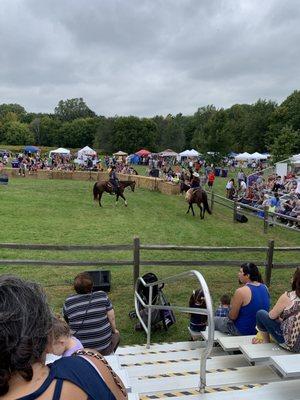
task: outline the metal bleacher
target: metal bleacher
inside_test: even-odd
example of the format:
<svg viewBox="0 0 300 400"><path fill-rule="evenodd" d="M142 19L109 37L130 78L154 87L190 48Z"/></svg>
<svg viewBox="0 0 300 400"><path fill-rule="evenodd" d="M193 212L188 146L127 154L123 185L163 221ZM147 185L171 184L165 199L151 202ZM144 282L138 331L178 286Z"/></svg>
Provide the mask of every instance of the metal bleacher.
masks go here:
<svg viewBox="0 0 300 400"><path fill-rule="evenodd" d="M129 400L147 400L166 399L171 397L175 400L253 400L259 398L277 400L291 400L300 399L300 355L291 353L275 344L251 344L252 336L232 337L213 330L213 319L208 306L208 329L201 333L202 340L197 341L151 344L150 339L151 313L147 325L143 324L147 335L147 345L126 346L118 348L115 355L118 359L118 363L114 360L115 365L119 365L117 372L126 370L126 387L129 387ZM206 288L206 302L210 303L208 287ZM173 307L182 312L188 312L187 308ZM203 359L205 363L204 380L202 363ZM149 299L149 310L153 308ZM199 282L202 287L203 280L199 278Z"/></svg>
<svg viewBox="0 0 300 400"><path fill-rule="evenodd" d="M127 390L129 400L156 400L160 399L187 400L293 400L300 399L300 354L293 354L273 343L267 344L251 344L251 336L232 337L212 330L213 324L212 316L208 308L208 329L202 333L203 340L154 344L150 344L150 332L145 329L148 335L147 345L139 345L119 347L114 355L105 357L123 381ZM205 295L210 296L207 288ZM185 307L182 312L188 312ZM203 359L205 367L203 372Z"/></svg>

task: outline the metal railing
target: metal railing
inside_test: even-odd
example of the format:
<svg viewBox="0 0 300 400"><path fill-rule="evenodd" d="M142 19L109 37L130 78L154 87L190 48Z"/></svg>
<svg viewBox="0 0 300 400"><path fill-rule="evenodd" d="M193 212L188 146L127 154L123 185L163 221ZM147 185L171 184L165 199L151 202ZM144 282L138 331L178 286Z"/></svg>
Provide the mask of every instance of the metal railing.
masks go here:
<svg viewBox="0 0 300 400"><path fill-rule="evenodd" d="M209 290L205 280L201 273L195 270L191 270L150 283L146 283L142 277L139 277L136 282L135 291L135 308L136 314L141 324L147 335L147 348L150 348L151 332L151 326L152 310L174 310L183 313L207 315L208 337L206 345L200 353L200 374L199 389L203 394L206 384L206 361L212 349L214 340L214 318L212 302ZM207 309L165 305L152 305L153 295L153 286L164 284L167 282L172 282L189 276L195 276L199 282L200 286L203 291ZM140 283L145 287L149 288L149 302L147 305L138 293L138 287ZM148 309L148 315L147 326L144 322L140 313L139 302L146 309Z"/></svg>

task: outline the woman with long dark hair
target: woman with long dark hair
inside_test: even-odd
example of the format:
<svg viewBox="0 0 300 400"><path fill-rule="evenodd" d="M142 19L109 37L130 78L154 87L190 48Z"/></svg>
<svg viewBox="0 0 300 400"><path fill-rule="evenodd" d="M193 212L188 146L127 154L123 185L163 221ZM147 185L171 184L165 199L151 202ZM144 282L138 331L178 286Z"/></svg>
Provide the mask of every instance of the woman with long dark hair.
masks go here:
<svg viewBox="0 0 300 400"><path fill-rule="evenodd" d="M256 315L257 327L262 334L263 338L262 343L270 343L270 335L280 345L294 352L300 352L300 268L297 268L293 276L291 288L292 290L284 293L280 296L275 305L269 313L264 310L259 310ZM258 343L254 338L252 343Z"/></svg>
<svg viewBox="0 0 300 400"><path fill-rule="evenodd" d="M70 357L64 357L47 366L45 363L47 342L51 332L53 317L44 293L40 286L35 283L25 281L17 277L3 274L0 278L0 400L33 400L38 399L67 400L71 399L82 400L122 400L128 398L125 389L119 378L115 375L102 357L97 353L81 351L81 353Z"/></svg>

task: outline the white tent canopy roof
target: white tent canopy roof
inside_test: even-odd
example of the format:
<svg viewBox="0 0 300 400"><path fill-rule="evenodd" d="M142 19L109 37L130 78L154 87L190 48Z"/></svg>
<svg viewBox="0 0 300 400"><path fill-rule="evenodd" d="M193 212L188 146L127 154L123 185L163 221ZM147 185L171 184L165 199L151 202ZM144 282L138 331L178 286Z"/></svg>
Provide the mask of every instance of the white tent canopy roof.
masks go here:
<svg viewBox="0 0 300 400"><path fill-rule="evenodd" d="M113 154L113 155L118 156L126 156L129 154L125 152L124 152L120 150L118 152L114 153Z"/></svg>
<svg viewBox="0 0 300 400"><path fill-rule="evenodd" d="M194 157L199 156L199 154L196 150L192 149L193 150L186 150L180 153L179 154L180 157Z"/></svg>
<svg viewBox="0 0 300 400"><path fill-rule="evenodd" d="M268 155L267 154L263 154L256 152L252 154L251 155L251 159L267 159L268 157Z"/></svg>
<svg viewBox="0 0 300 400"><path fill-rule="evenodd" d="M300 153L296 155L293 155L291 158L291 162L294 163L299 164L300 162Z"/></svg>
<svg viewBox="0 0 300 400"><path fill-rule="evenodd" d="M83 156L93 156L97 154L96 151L89 147L90 146L85 146L85 147L78 151L78 157Z"/></svg>
<svg viewBox="0 0 300 400"><path fill-rule="evenodd" d="M49 155L50 153L50 155L53 154L66 154L64 155L70 154L70 150L63 148L60 148L50 151Z"/></svg>
<svg viewBox="0 0 300 400"><path fill-rule="evenodd" d="M159 153L160 156L165 157L173 156L173 157L178 155L178 153L177 153L171 149L167 149Z"/></svg>
<svg viewBox="0 0 300 400"><path fill-rule="evenodd" d="M241 153L234 157L236 161L237 160L241 160L239 161L247 160L251 159L251 154L247 153L249 152L243 152L245 153Z"/></svg>

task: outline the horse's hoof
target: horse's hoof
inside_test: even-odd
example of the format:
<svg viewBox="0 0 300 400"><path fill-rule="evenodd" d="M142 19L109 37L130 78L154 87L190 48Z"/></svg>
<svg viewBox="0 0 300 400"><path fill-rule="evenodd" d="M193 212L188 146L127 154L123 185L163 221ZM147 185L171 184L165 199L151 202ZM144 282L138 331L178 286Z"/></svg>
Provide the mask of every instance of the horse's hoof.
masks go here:
<svg viewBox="0 0 300 400"><path fill-rule="evenodd" d="M125 204L126 208L128 205L126 201Z"/></svg>

